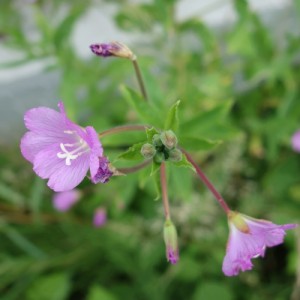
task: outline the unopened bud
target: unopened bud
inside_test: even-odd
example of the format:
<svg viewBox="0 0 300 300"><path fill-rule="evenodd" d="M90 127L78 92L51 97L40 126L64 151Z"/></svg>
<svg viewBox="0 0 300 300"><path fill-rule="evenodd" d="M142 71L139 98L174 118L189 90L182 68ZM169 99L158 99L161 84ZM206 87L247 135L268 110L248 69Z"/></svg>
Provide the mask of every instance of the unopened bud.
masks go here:
<svg viewBox="0 0 300 300"><path fill-rule="evenodd" d="M175 149L170 150L169 152L169 156L168 160L172 161L173 162L178 162L182 160L182 152L178 149L175 148Z"/></svg>
<svg viewBox="0 0 300 300"><path fill-rule="evenodd" d="M164 239L166 247L166 256L168 261L172 264L176 264L179 259L178 243L177 238L177 233L176 229L174 225L170 219L165 220L164 229L163 235L164 233Z"/></svg>
<svg viewBox="0 0 300 300"><path fill-rule="evenodd" d="M155 162L159 163L163 163L161 162L165 161L165 156L163 152L157 152L155 156L154 157Z"/></svg>
<svg viewBox="0 0 300 300"><path fill-rule="evenodd" d="M90 47L93 53L99 56L105 57L112 56L130 59L130 60L134 60L137 58L136 57L130 49L125 45L119 42L114 42L108 43L92 44Z"/></svg>
<svg viewBox="0 0 300 300"><path fill-rule="evenodd" d="M154 146L152 144L148 143L147 143L143 145L141 149L141 154L142 154L144 158L149 159L150 159L156 154L156 150Z"/></svg>
<svg viewBox="0 0 300 300"><path fill-rule="evenodd" d="M175 134L170 130L166 130L168 131L165 131L160 134L160 138L163 144L166 148L171 149L175 148L177 145L177 138Z"/></svg>
<svg viewBox="0 0 300 300"><path fill-rule="evenodd" d="M155 134L152 139L152 142L154 146L159 148L160 147L163 145L159 134Z"/></svg>

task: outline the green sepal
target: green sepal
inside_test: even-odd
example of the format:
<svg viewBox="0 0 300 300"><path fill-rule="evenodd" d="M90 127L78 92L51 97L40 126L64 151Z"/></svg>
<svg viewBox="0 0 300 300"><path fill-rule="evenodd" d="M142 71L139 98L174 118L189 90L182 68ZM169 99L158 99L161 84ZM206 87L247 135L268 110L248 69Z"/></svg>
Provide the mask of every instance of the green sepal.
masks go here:
<svg viewBox="0 0 300 300"><path fill-rule="evenodd" d="M153 136L156 134L159 134L159 131L158 131L153 127L149 128L146 128L147 141L150 143L152 143Z"/></svg>
<svg viewBox="0 0 300 300"><path fill-rule="evenodd" d="M180 141L182 145L183 145L185 149L190 150L200 151L201 150L210 150L219 145L224 141L220 140L213 140L202 138L195 137L189 136L182 136L184 137L180 137Z"/></svg>
<svg viewBox="0 0 300 300"><path fill-rule="evenodd" d="M152 176L157 173L157 172L160 168L160 165L162 164L155 162L153 159L152 166L150 176Z"/></svg>
<svg viewBox="0 0 300 300"><path fill-rule="evenodd" d="M175 166L180 167L184 167L189 168L195 172L196 172L195 168L194 167L187 159L185 154L183 152L182 160L178 162L172 162Z"/></svg>
<svg viewBox="0 0 300 300"><path fill-rule="evenodd" d="M174 103L168 112L166 119L165 124L164 126L165 130L171 130L175 131L177 130L179 125L178 112L178 107L180 103L180 100L178 100L175 104Z"/></svg>
<svg viewBox="0 0 300 300"><path fill-rule="evenodd" d="M132 146L126 151L120 154L117 158L117 159L132 160L139 160L143 159L143 157L141 153L141 148L145 143L143 142L135 144Z"/></svg>

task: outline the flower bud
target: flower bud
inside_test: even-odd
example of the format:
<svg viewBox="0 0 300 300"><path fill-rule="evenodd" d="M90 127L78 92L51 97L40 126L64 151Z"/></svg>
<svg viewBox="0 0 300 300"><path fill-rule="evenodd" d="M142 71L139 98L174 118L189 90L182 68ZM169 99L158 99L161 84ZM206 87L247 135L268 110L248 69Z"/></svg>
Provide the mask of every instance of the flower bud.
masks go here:
<svg viewBox="0 0 300 300"><path fill-rule="evenodd" d="M177 237L177 233L176 229L174 225L170 219L165 220L164 229L163 235L164 233L164 239L166 247L166 256L168 261L172 264L176 264L179 259L179 255Z"/></svg>
<svg viewBox="0 0 300 300"><path fill-rule="evenodd" d="M143 145L141 149L141 154L142 154L144 158L149 159L150 159L156 154L156 150L154 146L152 144L148 143L147 143Z"/></svg>
<svg viewBox="0 0 300 300"><path fill-rule="evenodd" d="M165 156L163 152L157 152L155 156L154 157L155 162L159 163L163 163L161 162L165 161Z"/></svg>
<svg viewBox="0 0 300 300"><path fill-rule="evenodd" d="M152 139L152 141L153 145L157 148L161 147L163 145L159 134L155 134Z"/></svg>
<svg viewBox="0 0 300 300"><path fill-rule="evenodd" d="M123 58L126 58L131 60L135 60L137 58L136 57L130 49L125 45L119 42L114 42L108 43L92 44L90 47L93 53L99 56L105 57L112 56Z"/></svg>
<svg viewBox="0 0 300 300"><path fill-rule="evenodd" d="M172 161L173 162L178 162L182 160L182 152L178 149L175 148L175 149L170 150L169 152L169 156L168 160Z"/></svg>
<svg viewBox="0 0 300 300"><path fill-rule="evenodd" d="M165 131L160 134L160 138L163 144L166 148L171 149L175 148L177 145L177 138L175 134L170 130L166 130L168 131Z"/></svg>

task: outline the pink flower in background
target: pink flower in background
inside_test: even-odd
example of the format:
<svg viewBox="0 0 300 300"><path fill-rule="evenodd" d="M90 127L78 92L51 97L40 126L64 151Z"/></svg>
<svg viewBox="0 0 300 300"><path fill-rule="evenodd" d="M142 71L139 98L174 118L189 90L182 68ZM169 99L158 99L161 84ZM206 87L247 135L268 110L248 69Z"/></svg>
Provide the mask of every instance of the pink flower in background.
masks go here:
<svg viewBox="0 0 300 300"><path fill-rule="evenodd" d="M228 217L230 232L226 253L223 263L223 271L226 276L236 276L241 271L251 270L253 265L251 259L259 256L263 257L265 253L266 247L272 247L283 243L286 230L295 228L297 224L276 225L269 221L252 218L236 212L230 211Z"/></svg>
<svg viewBox="0 0 300 300"><path fill-rule="evenodd" d="M107 219L106 209L104 208L97 208L94 213L93 223L95 227L101 227L106 223Z"/></svg>
<svg viewBox="0 0 300 300"><path fill-rule="evenodd" d="M56 210L63 212L69 210L73 205L77 203L80 198L81 194L79 190L73 189L75 190L72 190L64 192L55 193L53 199L53 206L54 206Z"/></svg>
<svg viewBox="0 0 300 300"><path fill-rule="evenodd" d="M92 183L106 182L112 174L108 174L108 171L102 166L106 163L108 169L108 160L103 161L103 149L98 137L98 135L94 128L90 126L83 128L75 124L68 119L65 113L63 103L59 102L60 113L48 107L40 107L31 109L26 112L24 117L25 125L29 131L23 137L20 144L22 155L33 164L33 169L37 175L44 179L48 179L48 186L56 192L68 191L77 186L85 177L89 168L90 170Z"/></svg>
<svg viewBox="0 0 300 300"><path fill-rule="evenodd" d="M293 151L300 152L300 130L296 132L295 132L293 136L292 137L292 148L295 150Z"/></svg>

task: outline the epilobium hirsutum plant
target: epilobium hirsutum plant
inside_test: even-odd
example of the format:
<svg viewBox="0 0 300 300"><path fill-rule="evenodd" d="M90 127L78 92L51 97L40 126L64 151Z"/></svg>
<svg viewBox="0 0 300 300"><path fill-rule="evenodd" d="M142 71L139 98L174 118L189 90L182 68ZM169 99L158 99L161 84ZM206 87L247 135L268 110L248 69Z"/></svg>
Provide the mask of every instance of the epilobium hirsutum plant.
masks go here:
<svg viewBox="0 0 300 300"><path fill-rule="evenodd" d="M151 175L160 183L162 200L165 217L163 234L165 243L167 260L172 264L178 263L179 257L178 241L176 228L172 220L168 197L166 169L170 163L178 167L187 167L192 170L212 193L227 216L230 230L226 253L223 263L223 271L226 276L235 276L241 271L251 270L252 266L252 259L265 254L266 248L275 246L284 242L285 230L296 228L296 224L277 225L265 220L255 219L231 210L226 202L185 148L185 142L193 143L200 142L183 135L178 137L178 109L180 101L176 102L165 115L153 105L148 97L137 60L137 56L124 44L117 42L105 44L94 44L89 47L96 55L104 57L118 57L130 60L133 64L142 96L128 88L123 87L122 91L125 97L147 125L137 125L127 124L105 130L97 134L94 128L90 126L84 128L71 122L66 116L63 105L59 103L60 112L44 107L34 108L26 112L24 120L28 131L21 140L21 151L24 157L33 164L33 169L37 175L44 179L48 179L48 186L55 191L64 193L57 196L56 203L62 202L61 210L65 210L78 200L70 191L80 184L90 168L90 180L95 184L108 182L111 176L136 172L152 164ZM128 168L117 168L112 166L105 154L99 138L103 140L106 136L129 131L145 131L145 140L133 145L126 152L119 154L119 159L132 160L144 160L135 166ZM105 223L106 213L102 208L95 211L94 226L100 226ZM202 144L209 144L217 142L200 139Z"/></svg>

